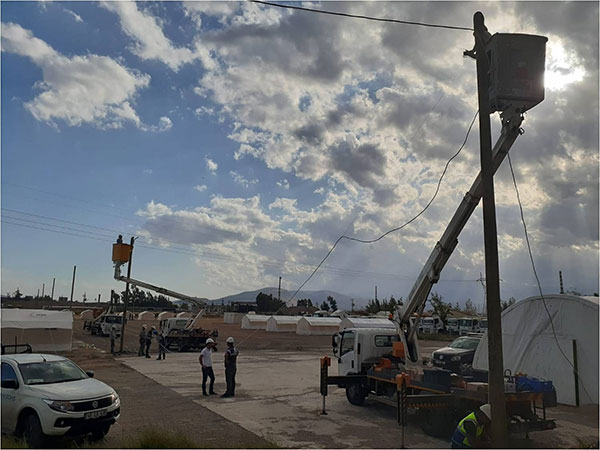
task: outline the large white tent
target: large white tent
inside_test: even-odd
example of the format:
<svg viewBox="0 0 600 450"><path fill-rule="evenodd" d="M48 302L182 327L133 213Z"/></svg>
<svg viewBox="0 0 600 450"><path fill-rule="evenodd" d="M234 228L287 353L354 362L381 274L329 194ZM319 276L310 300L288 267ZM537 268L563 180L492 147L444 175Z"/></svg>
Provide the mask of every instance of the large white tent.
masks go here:
<svg viewBox="0 0 600 450"><path fill-rule="evenodd" d="M95 318L94 317L94 311L90 309L85 309L87 310L82 311L79 316L80 319L87 319L87 320Z"/></svg>
<svg viewBox="0 0 600 450"><path fill-rule="evenodd" d="M185 312L181 312L177 313L176 317L179 318L191 318L192 316L192 314L184 311Z"/></svg>
<svg viewBox="0 0 600 450"><path fill-rule="evenodd" d="M341 319L334 317L303 317L297 322L296 333L299 335L332 335L338 332Z"/></svg>
<svg viewBox="0 0 600 450"><path fill-rule="evenodd" d="M139 313L137 317L137 320L154 320L155 318L154 312L150 311L144 311L140 313Z"/></svg>
<svg viewBox="0 0 600 450"><path fill-rule="evenodd" d="M271 332L286 332L295 333L296 331L298 321L301 319L301 316L271 316L267 321L266 331Z"/></svg>
<svg viewBox="0 0 600 450"><path fill-rule="evenodd" d="M225 312L224 315L224 323L241 323L242 320L245 315L244 313L230 312Z"/></svg>
<svg viewBox="0 0 600 450"><path fill-rule="evenodd" d="M162 320L175 317L175 313L168 311L164 311L158 314L158 320Z"/></svg>
<svg viewBox="0 0 600 450"><path fill-rule="evenodd" d="M598 330L599 297L583 297L568 295L548 294L543 299L538 296L525 299L514 304L502 313L503 352L504 367L515 373L520 372L532 377L547 379L552 381L557 393L557 402L568 405L576 405L576 374L571 364L577 364L579 405L598 404L599 386L598 368L599 360ZM473 368L488 369L488 355L487 338L483 337L474 356ZM549 313L552 318L556 338L549 317Z"/></svg>
<svg viewBox="0 0 600 450"><path fill-rule="evenodd" d="M387 319L377 318L367 318L347 317L343 318L339 326L339 330L341 331L347 328L387 328L391 329L395 328L395 324L391 320Z"/></svg>
<svg viewBox="0 0 600 450"><path fill-rule="evenodd" d="M266 330L268 320L271 316L263 315L252 314L248 314L244 316L241 322L241 329L259 329Z"/></svg>
<svg viewBox="0 0 600 450"><path fill-rule="evenodd" d="M30 344L34 352L48 352L67 351L71 350L73 317L71 311L59 311L24 309L11 309L3 308L0 312L1 322L1 341L3 345L20 344Z"/></svg>

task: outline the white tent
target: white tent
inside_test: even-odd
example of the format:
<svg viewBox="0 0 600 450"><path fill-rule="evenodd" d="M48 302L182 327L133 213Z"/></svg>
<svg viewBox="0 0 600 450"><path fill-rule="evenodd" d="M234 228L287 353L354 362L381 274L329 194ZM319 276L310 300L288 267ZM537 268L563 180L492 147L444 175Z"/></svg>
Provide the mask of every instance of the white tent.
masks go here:
<svg viewBox="0 0 600 450"><path fill-rule="evenodd" d="M85 319L87 320L92 319L94 318L94 314L93 310L89 309L82 311L79 316L80 319Z"/></svg>
<svg viewBox="0 0 600 450"><path fill-rule="evenodd" d="M334 317L303 317L298 321L296 333L300 335L332 335L338 332L341 319Z"/></svg>
<svg viewBox="0 0 600 450"><path fill-rule="evenodd" d="M265 330L267 326L267 322L270 316L264 315L250 314L246 314L243 318L241 322L241 329L260 329Z"/></svg>
<svg viewBox="0 0 600 450"><path fill-rule="evenodd" d="M340 331L347 328L389 328L391 329L395 328L395 323L388 319L376 318L363 318L347 317L343 318L339 326Z"/></svg>
<svg viewBox="0 0 600 450"><path fill-rule="evenodd" d="M164 319L171 318L175 317L175 313L168 311L164 311L158 314L158 320L162 320Z"/></svg>
<svg viewBox="0 0 600 450"><path fill-rule="evenodd" d="M1 343L7 345L16 344L30 344L34 352L48 352L67 351L71 350L73 317L71 311L59 311L24 309L11 309L3 308L0 312L1 322Z"/></svg>
<svg viewBox="0 0 600 450"><path fill-rule="evenodd" d="M576 355L580 404L598 404L598 394L599 378L598 374L599 354L598 336L599 328L598 316L599 312L599 297L582 297L567 295L550 294L544 297L546 307L541 297L531 297L516 303L502 312L503 353L504 367L514 373L518 372L525 373L531 377L541 378L552 381L557 393L557 401L562 404L576 405L575 372L571 364L575 364L574 352ZM483 337L479 345L474 358L473 367L486 370L488 366L487 338ZM547 313L550 313L556 335L556 339Z"/></svg>
<svg viewBox="0 0 600 450"><path fill-rule="evenodd" d="M241 323L242 319L245 315L244 313L229 312L225 312L224 315L224 323Z"/></svg>
<svg viewBox="0 0 600 450"><path fill-rule="evenodd" d="M137 317L137 320L153 320L155 319L154 312L150 311L144 311L140 313L139 313Z"/></svg>
<svg viewBox="0 0 600 450"><path fill-rule="evenodd" d="M181 312L176 315L177 318L192 318L192 314L188 312Z"/></svg>
<svg viewBox="0 0 600 450"><path fill-rule="evenodd" d="M286 332L295 333L296 331L298 321L301 319L301 316L271 316L267 321L266 331L271 332Z"/></svg>

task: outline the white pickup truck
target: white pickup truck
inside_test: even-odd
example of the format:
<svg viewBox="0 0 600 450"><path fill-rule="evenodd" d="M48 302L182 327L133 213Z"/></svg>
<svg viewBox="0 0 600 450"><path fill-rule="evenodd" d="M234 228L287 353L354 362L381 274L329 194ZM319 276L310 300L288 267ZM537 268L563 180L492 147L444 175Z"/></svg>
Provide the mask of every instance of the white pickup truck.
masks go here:
<svg viewBox="0 0 600 450"><path fill-rule="evenodd" d="M91 434L92 439L102 439L120 416L120 399L114 389L102 382L93 378L93 372L86 372L69 359L56 355L28 353L1 356L1 425L2 433L23 435L30 448L42 448L47 436L60 436L79 437Z"/></svg>

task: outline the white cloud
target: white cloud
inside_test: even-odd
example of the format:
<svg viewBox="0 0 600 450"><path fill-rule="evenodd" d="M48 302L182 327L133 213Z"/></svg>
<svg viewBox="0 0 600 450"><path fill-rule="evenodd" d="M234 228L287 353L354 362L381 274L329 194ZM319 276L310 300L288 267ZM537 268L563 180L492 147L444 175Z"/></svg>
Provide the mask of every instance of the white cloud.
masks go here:
<svg viewBox="0 0 600 450"><path fill-rule="evenodd" d="M207 67L213 67L214 65L209 53L205 51L203 47L194 43L193 48L177 47L165 36L159 20L148 12L140 10L136 2L116 1L100 3L103 7L115 13L119 16L122 29L129 37L135 40L135 44L131 49L134 54L145 60L160 60L174 71L178 71L181 66L199 60Z"/></svg>
<svg viewBox="0 0 600 450"><path fill-rule="evenodd" d="M79 15L74 12L66 8L63 10L73 17L76 22L81 23L83 22L83 19Z"/></svg>
<svg viewBox="0 0 600 450"><path fill-rule="evenodd" d="M194 190L198 191L199 192L204 192L207 188L207 186L205 185L196 185L195 187L194 185Z"/></svg>
<svg viewBox="0 0 600 450"><path fill-rule="evenodd" d="M147 175L151 175L153 174L153 170L151 169L145 169L144 168L143 173Z"/></svg>
<svg viewBox="0 0 600 450"><path fill-rule="evenodd" d="M2 51L17 54L28 57L42 69L43 81L36 85L42 92L24 105L37 120L53 123L54 120L62 120L72 127L86 123L102 128L119 128L129 121L139 127L143 126L132 104L138 90L147 87L150 82L150 76L128 69L116 61L106 56L90 55L67 57L58 52L45 42L17 24L2 23Z"/></svg>
<svg viewBox="0 0 600 450"><path fill-rule="evenodd" d="M218 168L218 164L216 163L212 160L208 158L205 158L205 160L206 168L214 174Z"/></svg>
<svg viewBox="0 0 600 450"><path fill-rule="evenodd" d="M254 184L258 183L258 179L253 179L249 180L244 177L240 174L234 171L230 171L229 173L232 178L233 178L234 182L241 185L246 188L248 188L250 184Z"/></svg>
<svg viewBox="0 0 600 450"><path fill-rule="evenodd" d="M277 185L278 186L283 188L284 189L288 190L290 187L289 181L288 180L284 178L276 183Z"/></svg>

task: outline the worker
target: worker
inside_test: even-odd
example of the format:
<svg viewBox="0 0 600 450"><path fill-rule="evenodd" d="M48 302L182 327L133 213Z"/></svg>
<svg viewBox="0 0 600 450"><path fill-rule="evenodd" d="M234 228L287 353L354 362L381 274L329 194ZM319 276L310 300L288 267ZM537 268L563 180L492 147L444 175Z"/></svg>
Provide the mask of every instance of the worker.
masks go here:
<svg viewBox="0 0 600 450"><path fill-rule="evenodd" d="M166 340L164 334L165 333L161 330L156 332L156 336L158 341L159 353L157 359L158 360L162 359L166 359Z"/></svg>
<svg viewBox="0 0 600 450"><path fill-rule="evenodd" d="M237 357L239 353L237 349L234 346L234 338L230 336L226 339L227 347L224 357L225 373L226 382L227 386L227 391L220 397L233 397L235 393L235 378L237 366Z"/></svg>
<svg viewBox="0 0 600 450"><path fill-rule="evenodd" d="M123 235L119 234L116 242L118 244L122 244L123 242L122 236Z"/></svg>
<svg viewBox="0 0 600 450"><path fill-rule="evenodd" d="M113 356L115 353L115 341L117 337L117 327L116 325L112 325L109 332L110 344L110 351Z"/></svg>
<svg viewBox="0 0 600 450"><path fill-rule="evenodd" d="M479 448L488 437L487 429L491 423L491 404L484 404L478 409L471 413L459 422L451 440L451 448L456 449L475 448Z"/></svg>
<svg viewBox="0 0 600 450"><path fill-rule="evenodd" d="M212 354L215 349L215 341L211 338L206 339L206 345L200 353L199 359L202 369L202 390L204 396L213 395L218 395L214 390L214 383L215 379L212 362ZM206 383L208 378L210 378L209 392L207 394L206 387Z"/></svg>
<svg viewBox="0 0 600 450"><path fill-rule="evenodd" d="M156 329L156 327L152 326L150 330L148 332L145 337L145 356L146 358L150 358L149 350L151 345L153 336Z"/></svg>
<svg viewBox="0 0 600 450"><path fill-rule="evenodd" d="M147 325L143 324L141 329L139 333L139 345L138 356L144 356L145 351L144 353L146 339L147 329Z"/></svg>

